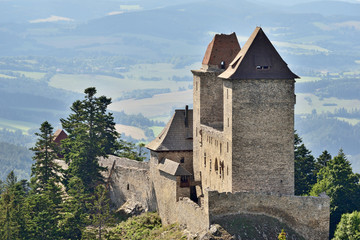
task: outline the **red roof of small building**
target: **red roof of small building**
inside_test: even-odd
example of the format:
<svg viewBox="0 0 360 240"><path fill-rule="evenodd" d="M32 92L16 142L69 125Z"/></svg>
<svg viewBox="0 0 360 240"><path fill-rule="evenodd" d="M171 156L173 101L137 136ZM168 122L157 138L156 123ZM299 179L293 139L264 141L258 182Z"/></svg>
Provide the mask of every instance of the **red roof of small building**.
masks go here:
<svg viewBox="0 0 360 240"><path fill-rule="evenodd" d="M216 66L221 69L221 62L224 62L224 68L226 69L234 58L238 53L241 49L235 33L227 35L228 34L216 34L213 39L209 44L206 51L202 64L210 66Z"/></svg>
<svg viewBox="0 0 360 240"><path fill-rule="evenodd" d="M62 129L58 129L53 135L53 140L55 143L60 144L60 141L68 137L68 136Z"/></svg>

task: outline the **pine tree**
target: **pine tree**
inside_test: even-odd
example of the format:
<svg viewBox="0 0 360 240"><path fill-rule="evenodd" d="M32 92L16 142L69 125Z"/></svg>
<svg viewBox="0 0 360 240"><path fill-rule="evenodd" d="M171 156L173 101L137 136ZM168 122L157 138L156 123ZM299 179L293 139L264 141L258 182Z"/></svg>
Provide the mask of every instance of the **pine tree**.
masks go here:
<svg viewBox="0 0 360 240"><path fill-rule="evenodd" d="M327 164L331 159L332 158L330 154L327 150L323 151L322 153L316 160L317 168L319 172L320 170L320 169L327 166Z"/></svg>
<svg viewBox="0 0 360 240"><path fill-rule="evenodd" d="M68 138L62 141L63 152L65 160L69 166L67 173L69 178L75 176L80 178L84 184L86 190L92 192L97 184L104 180L100 172L106 170L98 164L98 156L107 157L107 154L113 154L118 147L117 140L119 136L115 129L115 124L114 119L111 113L107 113L107 106L111 103L111 99L104 96L99 97L95 97L96 89L93 87L85 89L85 100L78 100L74 102L71 108L72 112L67 119L61 119L62 126L68 132Z"/></svg>
<svg viewBox="0 0 360 240"><path fill-rule="evenodd" d="M95 190L94 199L92 206L91 213L92 211L91 217L92 215L92 225L98 228L98 235L97 239L101 240L104 226L109 222L112 218L110 211L110 199L108 195L108 191L106 190L105 186L101 185L98 185Z"/></svg>
<svg viewBox="0 0 360 240"><path fill-rule="evenodd" d="M63 218L60 224L63 239L71 239L73 240L78 239L82 239L82 234L85 228L89 223L89 211L91 203L91 198L89 194L85 193L85 188L80 178L74 177L69 180L68 186L67 195L62 204L63 208L62 207L63 213L62 211Z"/></svg>
<svg viewBox="0 0 360 240"><path fill-rule="evenodd" d="M56 184L54 179L50 179L41 192L37 193L30 194L26 200L26 216L25 214L27 225L27 239L34 239L52 240L61 239L61 232L59 227L59 223L61 219L61 214L60 216L61 208L62 196L61 188Z"/></svg>
<svg viewBox="0 0 360 240"><path fill-rule="evenodd" d="M318 175L318 180L311 190L310 195L317 196L324 191L330 198L330 236L334 233L336 226L340 220L342 214L352 212L356 210L360 210L360 195L359 174L353 173L350 162L346 158L342 150L340 150L337 156L330 160L325 167L321 169Z"/></svg>
<svg viewBox="0 0 360 240"><path fill-rule="evenodd" d="M13 171L9 173L9 174L6 180L3 193L1 194L0 201L0 239L26 239L27 235L25 219L24 216L26 212L24 208L24 203L28 190L28 183L24 180L18 182L16 177Z"/></svg>
<svg viewBox="0 0 360 240"><path fill-rule="evenodd" d="M295 195L305 195L309 193L312 187L316 183L317 177L317 172L315 160L313 156L311 155L311 151L307 149L303 143L301 138L295 132L294 143L294 147L295 169Z"/></svg>
<svg viewBox="0 0 360 240"><path fill-rule="evenodd" d="M51 179L58 183L60 182L60 175L61 169L59 165L54 161L57 157L57 149L56 144L53 140L53 136L52 134L53 128L50 123L46 121L41 124L40 133L35 133L36 136L39 136L34 148L30 148L35 154L33 158L35 162L32 167L32 182L34 185L34 191L40 191L45 188L45 187Z"/></svg>

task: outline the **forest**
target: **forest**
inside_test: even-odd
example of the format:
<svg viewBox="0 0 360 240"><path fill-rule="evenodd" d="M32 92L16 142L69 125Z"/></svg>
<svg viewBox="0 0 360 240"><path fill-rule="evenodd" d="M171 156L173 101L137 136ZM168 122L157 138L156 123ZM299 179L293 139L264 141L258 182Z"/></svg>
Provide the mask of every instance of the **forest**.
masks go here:
<svg viewBox="0 0 360 240"><path fill-rule="evenodd" d="M161 223L157 216L150 215L146 216L148 223L141 227L139 231L145 232L136 232L126 224L136 225L136 221L142 222L141 218L126 221L125 217L115 212L111 204L105 179L101 173L106 170L98 164L98 158L111 154L141 161L145 158L136 149L134 145L121 139L119 134L115 130L114 115L107 111L107 106L111 103L111 99L104 96L96 97L96 88L86 88L84 99L73 102L69 116L60 119L63 129L68 133L68 137L62 141L60 145L53 142L53 128L48 121L43 122L36 134L36 144L30 148L33 153L33 161L27 165L31 170L31 180L19 179L14 171L9 171L4 181L0 183L0 239L141 239L145 236L156 239L149 229L145 231L144 227L160 229ZM351 165L341 148L336 156L332 156L325 149L322 154L315 158L303 143L301 139L296 132L294 136L295 176L295 194L303 196L317 196L325 192L330 198L330 235L332 239L358 239L360 235L359 223L360 219L360 187L359 183L360 175L353 172ZM173 234L179 238L183 237L176 226L171 226L175 229ZM59 161L66 162L67 169L61 167ZM8 132L2 131L2 134L12 135Z"/></svg>

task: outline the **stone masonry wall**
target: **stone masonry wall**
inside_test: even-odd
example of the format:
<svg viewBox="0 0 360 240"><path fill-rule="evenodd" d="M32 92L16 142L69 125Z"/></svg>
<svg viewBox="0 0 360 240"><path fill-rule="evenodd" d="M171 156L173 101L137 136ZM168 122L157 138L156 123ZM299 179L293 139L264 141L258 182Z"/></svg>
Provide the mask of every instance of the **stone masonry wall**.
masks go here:
<svg viewBox="0 0 360 240"><path fill-rule="evenodd" d="M291 196L269 195L257 193L235 192L237 193L219 193L214 191L205 192L205 197L208 202L210 220L210 224L217 223L217 220L224 216L229 216L234 215L234 219L237 214L262 214L271 217L273 217L286 224L298 233L308 240L323 240L328 239L329 225L329 211L330 201L328 197L311 197Z"/></svg>
<svg viewBox="0 0 360 240"><path fill-rule="evenodd" d="M216 77L222 72L221 70L215 71L208 71L201 69L203 70L197 70L192 71L194 76L193 87L194 85L193 94L193 152L197 154L194 156L194 177L196 181L200 181L200 163L202 159L202 156L200 152L201 141L200 124L202 124L214 127L221 130L223 123L223 98L222 81Z"/></svg>
<svg viewBox="0 0 360 240"><path fill-rule="evenodd" d="M232 85L232 102L232 117L230 125L232 129L233 191L248 191L285 194L292 195L294 192L294 151L293 147L294 129L294 106L295 102L294 87L294 80L233 80Z"/></svg>
<svg viewBox="0 0 360 240"><path fill-rule="evenodd" d="M224 140L224 136L223 132L207 126L201 124L202 138L202 146L198 149L200 149L200 156L202 156L200 161L199 168L201 172L201 180L203 189L208 188L222 192L227 192L232 191L232 177L231 173L232 169L231 160L229 153L229 142Z"/></svg>
<svg viewBox="0 0 360 240"><path fill-rule="evenodd" d="M158 209L157 209L164 225L175 223L187 226L188 230L195 233L208 228L209 219L204 207L201 207L186 197L182 197L187 193L189 194L188 190L178 188L180 177L172 176L157 169L158 159L159 156L163 156L163 153L155 152L151 152L151 157L149 162L150 166L151 179L153 180L153 184L157 201Z"/></svg>
<svg viewBox="0 0 360 240"><path fill-rule="evenodd" d="M108 168L108 171L105 177L108 178L110 173L110 197L112 202L115 206L117 208L121 207L125 202L130 201L141 204L144 210L153 211L157 210L157 205L153 188L152 181L150 178L149 168L149 164L146 162L140 162L124 158L120 158L115 156L110 156L107 158L102 158L99 160L99 164ZM112 170L112 165L114 167Z"/></svg>

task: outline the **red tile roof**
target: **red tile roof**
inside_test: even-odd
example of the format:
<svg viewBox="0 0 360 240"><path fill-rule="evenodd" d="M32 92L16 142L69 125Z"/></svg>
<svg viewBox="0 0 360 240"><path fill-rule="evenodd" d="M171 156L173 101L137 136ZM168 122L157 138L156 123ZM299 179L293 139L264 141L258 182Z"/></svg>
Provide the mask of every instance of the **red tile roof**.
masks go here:
<svg viewBox="0 0 360 240"><path fill-rule="evenodd" d="M202 62L203 65L214 66L218 66L216 67L221 68L221 62L223 61L225 64L225 70L229 65L230 63L234 58L240 50L240 46L239 44L235 33L233 33L228 35L226 34L216 34L213 39L209 44Z"/></svg>

